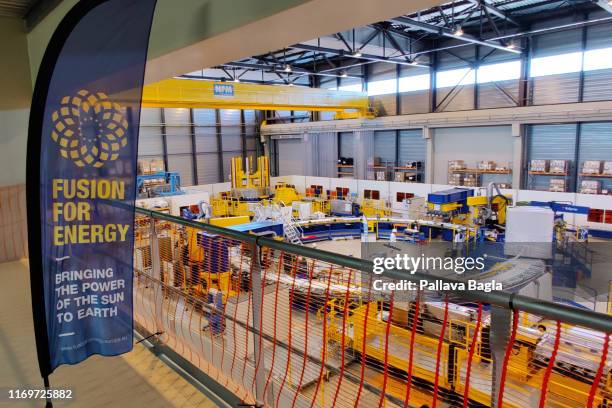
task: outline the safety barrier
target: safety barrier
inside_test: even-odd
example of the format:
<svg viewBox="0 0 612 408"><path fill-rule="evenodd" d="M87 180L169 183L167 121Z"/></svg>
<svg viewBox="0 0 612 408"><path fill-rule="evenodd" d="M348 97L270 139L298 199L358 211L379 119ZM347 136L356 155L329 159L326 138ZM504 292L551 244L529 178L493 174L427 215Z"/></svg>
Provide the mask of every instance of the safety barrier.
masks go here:
<svg viewBox="0 0 612 408"><path fill-rule="evenodd" d="M138 324L247 403L278 407L382 406L405 407L480 406L503 407L608 407L612 388L612 361L608 352L612 317L503 292L464 292L436 294L375 293L371 288L371 262L191 221L138 208L136 217L134 315ZM385 279L433 279L424 274L406 275L390 270ZM469 300L471 307L460 305Z"/></svg>

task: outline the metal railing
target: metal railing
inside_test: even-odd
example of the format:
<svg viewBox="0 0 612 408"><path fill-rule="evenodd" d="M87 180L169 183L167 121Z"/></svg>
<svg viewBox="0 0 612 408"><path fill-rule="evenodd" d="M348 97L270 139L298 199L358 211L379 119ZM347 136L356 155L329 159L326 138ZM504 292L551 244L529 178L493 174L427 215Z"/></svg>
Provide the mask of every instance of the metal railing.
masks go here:
<svg viewBox="0 0 612 408"><path fill-rule="evenodd" d="M610 387L609 335L612 331L612 316L503 292L448 292L438 298L418 293L406 300L373 293L365 282L372 277L372 262L196 222L148 210L137 209L135 251L135 321L151 333L160 333L158 339L248 403L270 406L437 406L443 403L455 406L606 406ZM423 273L408 275L399 271L386 271L384 279L421 281L435 279ZM466 308L455 303L473 302L476 308Z"/></svg>

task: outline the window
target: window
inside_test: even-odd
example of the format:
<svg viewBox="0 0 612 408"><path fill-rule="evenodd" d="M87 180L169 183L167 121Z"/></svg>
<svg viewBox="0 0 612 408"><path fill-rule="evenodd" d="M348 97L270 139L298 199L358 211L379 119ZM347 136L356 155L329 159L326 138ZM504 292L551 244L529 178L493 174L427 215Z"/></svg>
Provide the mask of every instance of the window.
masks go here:
<svg viewBox="0 0 612 408"><path fill-rule="evenodd" d="M380 192L377 190L371 190L365 189L364 192L364 198L367 199L371 199L376 200L380 199Z"/></svg>
<svg viewBox="0 0 612 408"><path fill-rule="evenodd" d="M397 90L397 83L396 79L387 79L389 80L374 81L368 83L368 96L372 96L379 95L395 93Z"/></svg>
<svg viewBox="0 0 612 408"><path fill-rule="evenodd" d="M603 48L599 49L596 49L585 51L584 56L584 70L587 71L602 69L607 69L612 68L612 48Z"/></svg>
<svg viewBox="0 0 612 408"><path fill-rule="evenodd" d="M500 63L483 65L478 68L477 75L477 82L481 84L485 83L508 80L518 79L520 76L520 60L512 61Z"/></svg>
<svg viewBox="0 0 612 408"><path fill-rule="evenodd" d="M413 193L409 193L397 192L396 195L396 201L400 203L404 201L406 199L410 199L414 197L414 195Z"/></svg>
<svg viewBox="0 0 612 408"><path fill-rule="evenodd" d="M530 77L536 77L576 72L580 72L582 65L582 52L575 52L570 53L544 57L534 58L531 61Z"/></svg>
<svg viewBox="0 0 612 408"><path fill-rule="evenodd" d="M424 74L420 75L405 77L401 77L399 80L399 92L410 92L429 89L430 81L430 74Z"/></svg>
<svg viewBox="0 0 612 408"><path fill-rule="evenodd" d="M354 83L356 84L344 85L339 87L338 90L341 91L357 92L361 92L362 90L362 85L359 83Z"/></svg>
<svg viewBox="0 0 612 408"><path fill-rule="evenodd" d="M465 85L474 84L475 80L475 71L471 68L463 68L459 69L441 71L436 74L436 88L453 87L457 85Z"/></svg>

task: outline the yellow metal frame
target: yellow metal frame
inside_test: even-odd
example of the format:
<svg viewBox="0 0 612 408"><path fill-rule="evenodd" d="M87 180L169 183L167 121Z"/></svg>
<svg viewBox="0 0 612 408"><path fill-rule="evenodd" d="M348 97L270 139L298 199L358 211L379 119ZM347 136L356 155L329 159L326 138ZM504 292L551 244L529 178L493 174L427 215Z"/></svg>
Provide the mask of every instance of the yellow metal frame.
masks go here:
<svg viewBox="0 0 612 408"><path fill-rule="evenodd" d="M245 159L248 161L248 168L243 170L243 158L240 156L236 156L231 159L231 184L233 189L250 188L265 188L269 187L270 180L269 175L269 159L265 156L259 156L257 159L257 168L255 169L253 165L253 158L249 156Z"/></svg>
<svg viewBox="0 0 612 408"><path fill-rule="evenodd" d="M244 83L220 82L190 79L168 79L143 87L142 107L204 108L280 110L336 111L338 117L373 117L372 113L368 107L368 98L365 92L351 92L292 86L285 86L263 85ZM221 86L232 91L223 95L215 94L215 86Z"/></svg>

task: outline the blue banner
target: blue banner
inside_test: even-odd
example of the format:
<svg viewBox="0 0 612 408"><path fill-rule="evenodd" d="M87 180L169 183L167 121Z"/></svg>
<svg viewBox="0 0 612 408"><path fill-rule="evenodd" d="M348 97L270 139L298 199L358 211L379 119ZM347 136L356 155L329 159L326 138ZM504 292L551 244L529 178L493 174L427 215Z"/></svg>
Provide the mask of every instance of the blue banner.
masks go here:
<svg viewBox="0 0 612 408"><path fill-rule="evenodd" d="M34 320L41 373L46 377L60 364L75 364L94 354L117 355L131 350L133 325L132 306L134 200L141 96L151 23L156 0L95 0L79 2L66 16L52 37L39 71L33 98L29 129L27 183L29 247Z"/></svg>

